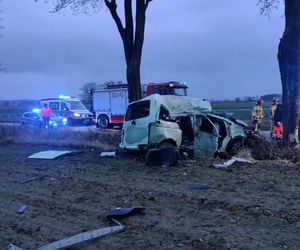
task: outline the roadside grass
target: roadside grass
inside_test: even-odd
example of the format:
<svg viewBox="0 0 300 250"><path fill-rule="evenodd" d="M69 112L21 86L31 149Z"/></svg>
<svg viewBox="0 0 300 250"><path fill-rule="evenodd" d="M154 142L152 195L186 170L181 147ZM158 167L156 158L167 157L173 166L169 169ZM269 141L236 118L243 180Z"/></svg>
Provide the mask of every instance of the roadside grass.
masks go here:
<svg viewBox="0 0 300 250"><path fill-rule="evenodd" d="M225 109L223 110L230 109L228 110L235 109L249 109L250 112L255 104L255 101L242 101L238 102L232 101L227 101L221 102L221 101L219 102L212 102L212 105L213 109ZM271 104L271 101L265 101L263 104L263 108L266 109L270 108Z"/></svg>
<svg viewBox="0 0 300 250"><path fill-rule="evenodd" d="M44 145L52 147L82 148L91 148L103 150L115 150L120 142L120 131L114 131L97 133L90 131L72 131L65 129L54 129L48 130L36 128L27 128L16 126L0 125L0 143L26 144L35 145Z"/></svg>

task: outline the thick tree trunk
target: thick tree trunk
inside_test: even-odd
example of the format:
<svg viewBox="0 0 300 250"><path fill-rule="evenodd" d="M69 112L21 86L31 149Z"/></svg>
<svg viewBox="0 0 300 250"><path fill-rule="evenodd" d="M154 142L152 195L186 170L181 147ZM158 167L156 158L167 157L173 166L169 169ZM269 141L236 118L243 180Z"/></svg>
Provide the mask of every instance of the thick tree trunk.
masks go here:
<svg viewBox="0 0 300 250"><path fill-rule="evenodd" d="M288 146L292 143L300 141L297 134L299 128L300 116L300 94L299 90L300 82L300 0L285 0L285 12L286 24L283 36L279 44L278 53L278 59L282 83L283 101L283 116L284 138L284 143Z"/></svg>
<svg viewBox="0 0 300 250"><path fill-rule="evenodd" d="M129 102L132 102L138 100L142 98L141 84L140 75L140 63L138 64L135 63L135 60L141 60L137 58L138 59L132 59L133 62L128 64L127 65L126 75L128 84L128 96ZM141 55L138 56L141 58Z"/></svg>
<svg viewBox="0 0 300 250"><path fill-rule="evenodd" d="M128 84L128 96L129 102L133 102L142 98L141 84L140 73L140 69L142 53L142 49L144 40L144 35L146 15L146 10L149 3L153 0L136 0L136 15L135 32L134 27L132 13L132 0L124 0L125 22L125 27L123 27L121 20L117 13L117 7L116 0L104 0L105 4L109 9L112 16L117 26L119 32L122 39L127 67L126 71L126 75Z"/></svg>
<svg viewBox="0 0 300 250"><path fill-rule="evenodd" d="M140 69L142 53L142 49L144 40L144 35L146 15L145 16L147 6L147 2L140 0L136 0L136 24L134 37L132 45L124 42L125 58L126 56L127 68L126 73L128 85L128 97L130 102L138 100L142 98L141 84L140 73ZM129 28L129 26L126 24L126 28ZM130 53L127 52L131 49Z"/></svg>

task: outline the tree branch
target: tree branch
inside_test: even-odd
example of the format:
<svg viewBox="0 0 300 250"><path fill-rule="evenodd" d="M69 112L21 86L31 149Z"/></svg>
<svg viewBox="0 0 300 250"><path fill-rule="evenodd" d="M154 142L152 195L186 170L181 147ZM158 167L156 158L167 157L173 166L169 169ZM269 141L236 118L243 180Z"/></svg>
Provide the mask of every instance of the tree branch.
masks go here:
<svg viewBox="0 0 300 250"><path fill-rule="evenodd" d="M257 4L258 5L260 5L260 10L261 14L263 14L267 16L270 16L270 14L273 9L277 9L278 8L279 0L259 0Z"/></svg>
<svg viewBox="0 0 300 250"><path fill-rule="evenodd" d="M136 25L135 30L134 45L133 49L135 54L141 54L144 40L145 19L146 7L146 3L144 0L142 1L136 1ZM140 62L140 58L139 61L138 61L133 62L139 64Z"/></svg>
<svg viewBox="0 0 300 250"><path fill-rule="evenodd" d="M133 45L133 38L134 40L133 33L134 28L133 25L132 6L132 0L124 0L125 21L125 30L127 46L128 46L127 53L131 54ZM126 60L129 59L128 55L126 55Z"/></svg>
<svg viewBox="0 0 300 250"><path fill-rule="evenodd" d="M116 24L121 37L124 42L125 40L125 34L123 25L121 20L117 13L117 7L116 0L110 0L112 1L106 0L104 0L105 3L110 12L112 17L114 20Z"/></svg>

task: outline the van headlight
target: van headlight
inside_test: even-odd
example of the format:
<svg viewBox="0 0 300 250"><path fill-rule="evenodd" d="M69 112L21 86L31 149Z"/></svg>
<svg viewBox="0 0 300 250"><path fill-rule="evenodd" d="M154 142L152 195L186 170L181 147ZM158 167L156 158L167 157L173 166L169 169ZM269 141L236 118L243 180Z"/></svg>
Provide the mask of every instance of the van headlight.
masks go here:
<svg viewBox="0 0 300 250"><path fill-rule="evenodd" d="M78 113L74 113L73 116L76 117L80 117L80 114Z"/></svg>

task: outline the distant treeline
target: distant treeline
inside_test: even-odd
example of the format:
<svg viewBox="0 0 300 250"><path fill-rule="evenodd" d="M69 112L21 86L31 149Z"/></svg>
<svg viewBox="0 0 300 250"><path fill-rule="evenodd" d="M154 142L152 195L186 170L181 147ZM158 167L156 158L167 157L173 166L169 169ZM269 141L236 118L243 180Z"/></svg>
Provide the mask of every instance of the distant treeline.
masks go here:
<svg viewBox="0 0 300 250"><path fill-rule="evenodd" d="M225 102L254 102L261 98L265 102L271 102L274 97L278 98L280 102L282 99L282 95L280 94L266 94L268 95L256 96L252 96L240 97L236 97L232 100L227 99L225 100L211 100L212 103Z"/></svg>
<svg viewBox="0 0 300 250"><path fill-rule="evenodd" d="M0 100L0 109L4 110L9 109L15 109L28 110L39 106L40 105L38 100Z"/></svg>

